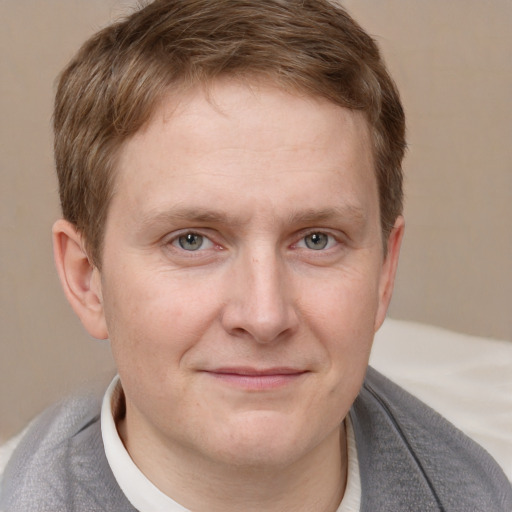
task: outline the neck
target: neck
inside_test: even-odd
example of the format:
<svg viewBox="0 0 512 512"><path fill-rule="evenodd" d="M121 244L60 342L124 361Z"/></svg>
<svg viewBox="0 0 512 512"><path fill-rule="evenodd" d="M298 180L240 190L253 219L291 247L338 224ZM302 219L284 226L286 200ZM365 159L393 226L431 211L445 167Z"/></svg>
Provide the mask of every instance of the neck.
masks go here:
<svg viewBox="0 0 512 512"><path fill-rule="evenodd" d="M285 510L335 512L343 497L347 475L347 456L346 433L343 424L315 447L298 459L286 464L276 465L263 464L246 466L215 462L195 454L180 446L169 447L168 443L148 442L153 436L133 436L139 429L130 430L125 420L118 424L118 430L131 457L147 478L163 492L190 510L214 512L232 512L242 510L249 512L264 510L270 512Z"/></svg>

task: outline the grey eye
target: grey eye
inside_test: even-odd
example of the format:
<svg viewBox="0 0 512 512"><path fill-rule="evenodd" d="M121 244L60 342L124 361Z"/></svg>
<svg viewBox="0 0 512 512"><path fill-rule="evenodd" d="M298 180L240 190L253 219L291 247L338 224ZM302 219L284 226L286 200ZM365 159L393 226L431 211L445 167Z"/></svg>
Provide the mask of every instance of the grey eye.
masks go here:
<svg viewBox="0 0 512 512"><path fill-rule="evenodd" d="M183 235L178 238L178 243L181 248L187 251L195 251L201 248L203 244L204 239L202 235L195 233L188 233Z"/></svg>
<svg viewBox="0 0 512 512"><path fill-rule="evenodd" d="M304 237L304 241L307 248L314 250L321 250L326 248L329 243L329 235L319 232L317 233L312 233Z"/></svg>

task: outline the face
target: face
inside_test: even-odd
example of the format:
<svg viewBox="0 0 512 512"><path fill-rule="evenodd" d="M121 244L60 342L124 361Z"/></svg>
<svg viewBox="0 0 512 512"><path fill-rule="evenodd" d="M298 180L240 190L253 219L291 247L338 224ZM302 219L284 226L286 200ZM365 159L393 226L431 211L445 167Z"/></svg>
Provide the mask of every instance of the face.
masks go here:
<svg viewBox="0 0 512 512"><path fill-rule="evenodd" d="M207 98L200 88L163 104L146 127L127 142L122 150L115 190L108 217L100 281L104 317L127 401L125 432L169 451L207 460L243 464L292 462L336 435L363 381L374 332L386 312L398 246L390 242L390 252L384 257L369 130L363 116L320 99L294 95L264 84L251 87L231 82L217 82Z"/></svg>

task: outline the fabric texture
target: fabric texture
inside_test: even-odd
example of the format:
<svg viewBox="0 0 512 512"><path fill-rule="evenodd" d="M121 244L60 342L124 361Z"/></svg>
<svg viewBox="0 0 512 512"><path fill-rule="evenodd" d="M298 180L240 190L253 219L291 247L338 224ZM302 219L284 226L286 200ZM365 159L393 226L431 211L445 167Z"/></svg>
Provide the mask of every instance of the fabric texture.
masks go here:
<svg viewBox="0 0 512 512"><path fill-rule="evenodd" d="M101 396L89 395L79 395L47 409L32 425L17 447L7 465L4 475L0 505L0 512L101 512L134 511L117 484L110 470L104 452L99 421L100 417Z"/></svg>
<svg viewBox="0 0 512 512"><path fill-rule="evenodd" d="M484 338L451 331L433 326L388 318L376 334L370 358L370 365L438 412L488 451L501 466L512 483L512 341Z"/></svg>
<svg viewBox="0 0 512 512"><path fill-rule="evenodd" d="M427 406L374 370L370 368L365 382L351 412L356 438L360 468L362 491L361 512L379 511L508 512L512 511L512 486L499 466L486 451Z"/></svg>
<svg viewBox="0 0 512 512"><path fill-rule="evenodd" d="M502 470L486 452L436 413L370 367L364 385L350 412L356 439L362 487L361 512L439 511L446 512L510 512L512 508L512 488ZM128 512L134 510L118 486L106 459L100 431L100 417L101 397L80 397L73 398L48 410L33 424L16 449L5 471L0 509L4 512L74 512L91 511Z"/></svg>

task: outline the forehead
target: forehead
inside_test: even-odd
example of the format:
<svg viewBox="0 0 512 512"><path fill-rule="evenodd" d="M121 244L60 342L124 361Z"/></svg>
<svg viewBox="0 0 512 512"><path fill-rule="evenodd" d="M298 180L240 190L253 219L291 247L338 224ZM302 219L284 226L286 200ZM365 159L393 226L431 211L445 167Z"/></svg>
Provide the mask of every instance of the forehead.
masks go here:
<svg viewBox="0 0 512 512"><path fill-rule="evenodd" d="M154 137L156 132L164 133L162 127L166 127L166 135L170 135L173 131L191 142L192 148L197 149L197 142L205 143L209 141L216 145L224 138L250 149L255 147L259 150L265 147L270 153L276 146L289 144L291 148L310 141L311 127L316 130L315 142L325 146L333 140L350 135L368 150L371 144L370 129L364 113L341 107L323 98L285 87L256 76L252 79L248 78L235 79L228 77L165 96L163 101L158 105L149 121L133 138L138 139L146 137L152 131ZM332 128L337 124L344 133ZM283 132L282 127L288 128Z"/></svg>
<svg viewBox="0 0 512 512"><path fill-rule="evenodd" d="M345 109L323 99L289 92L265 83L243 83L232 81L217 81L210 89L196 88L181 94L167 97L155 111L149 122L124 144L120 156L113 202L121 198L142 215L154 210L186 206L200 206L204 209L211 202L221 202L223 210L233 210L241 205L256 203L260 210L267 208L277 213L287 204L278 200L285 199L311 212L323 201L324 209L338 208L338 202L343 200L352 211L375 209L377 198L370 130L363 114ZM323 195L316 197L310 195L315 189ZM232 199L226 202L229 193Z"/></svg>

